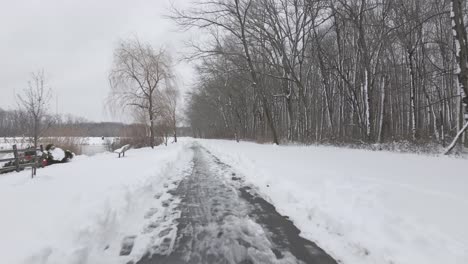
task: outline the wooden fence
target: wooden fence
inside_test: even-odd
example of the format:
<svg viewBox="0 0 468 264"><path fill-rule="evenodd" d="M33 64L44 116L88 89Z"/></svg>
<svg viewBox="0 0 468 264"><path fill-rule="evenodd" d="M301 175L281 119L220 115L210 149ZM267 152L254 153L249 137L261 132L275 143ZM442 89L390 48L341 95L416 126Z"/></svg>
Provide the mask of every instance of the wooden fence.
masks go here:
<svg viewBox="0 0 468 264"><path fill-rule="evenodd" d="M5 164L12 163L4 167L0 167L0 173L3 173L15 171L19 172L25 168L30 167L32 168L31 177L34 177L36 174L36 170L38 166L42 166L42 156L38 156L37 153L38 151L43 152L43 147L41 144L39 149L30 148L24 149L18 149L17 145L13 145L13 149L9 150L0 150L0 154L8 154L13 153L13 158L0 158L0 163L8 162Z"/></svg>

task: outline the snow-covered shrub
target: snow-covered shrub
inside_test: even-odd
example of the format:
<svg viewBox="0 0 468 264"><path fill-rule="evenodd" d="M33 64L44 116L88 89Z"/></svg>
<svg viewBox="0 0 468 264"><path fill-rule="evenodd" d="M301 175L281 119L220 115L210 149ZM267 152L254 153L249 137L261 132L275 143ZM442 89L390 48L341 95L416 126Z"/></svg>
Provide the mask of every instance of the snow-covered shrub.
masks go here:
<svg viewBox="0 0 468 264"><path fill-rule="evenodd" d="M74 157L74 153L69 150L64 150L52 144L48 144L45 149L46 150L47 160L49 164L64 162L66 162L70 160Z"/></svg>

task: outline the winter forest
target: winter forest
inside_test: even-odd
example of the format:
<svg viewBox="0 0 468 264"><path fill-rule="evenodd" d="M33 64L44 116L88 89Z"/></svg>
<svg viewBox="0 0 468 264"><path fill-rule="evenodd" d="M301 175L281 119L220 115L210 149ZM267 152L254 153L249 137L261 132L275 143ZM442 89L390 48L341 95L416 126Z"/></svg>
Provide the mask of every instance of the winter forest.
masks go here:
<svg viewBox="0 0 468 264"><path fill-rule="evenodd" d="M191 57L201 59L197 69L199 77L195 91L190 94L187 115L196 136L281 142L294 141L307 143L320 142L340 143L409 141L419 144L429 143L448 144L463 127L464 121L463 97L466 106L467 82L466 56L465 2L460 0L245 0L222 1L215 0L200 3L190 11L175 11L174 18L180 26L187 29L195 28L205 30L209 39L204 44L192 43L195 52Z"/></svg>

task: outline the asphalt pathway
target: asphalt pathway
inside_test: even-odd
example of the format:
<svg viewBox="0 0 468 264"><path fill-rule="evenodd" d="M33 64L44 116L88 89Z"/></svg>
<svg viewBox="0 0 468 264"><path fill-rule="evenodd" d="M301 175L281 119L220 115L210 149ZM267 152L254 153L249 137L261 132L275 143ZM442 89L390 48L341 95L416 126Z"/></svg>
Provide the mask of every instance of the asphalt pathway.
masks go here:
<svg viewBox="0 0 468 264"><path fill-rule="evenodd" d="M181 181L172 194L181 198L181 202L177 209L181 212L180 217L177 221L177 235L175 241L166 241L169 249L167 254L146 254L137 264L185 263L196 264L218 264L282 263L336 264L336 261L314 243L300 236L300 230L286 217L279 214L274 206L259 196L254 189L244 183L242 177L238 176L231 168L199 145L195 145L191 148L194 152L194 165L192 173Z"/></svg>

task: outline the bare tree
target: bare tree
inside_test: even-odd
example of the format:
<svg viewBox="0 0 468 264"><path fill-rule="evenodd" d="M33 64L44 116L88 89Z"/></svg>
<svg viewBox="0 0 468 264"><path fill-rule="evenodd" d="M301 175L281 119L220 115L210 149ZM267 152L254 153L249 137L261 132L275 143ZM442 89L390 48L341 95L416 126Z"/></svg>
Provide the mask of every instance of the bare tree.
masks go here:
<svg viewBox="0 0 468 264"><path fill-rule="evenodd" d="M168 84L172 75L170 66L171 60L167 52L163 50L156 51L151 45L142 43L135 38L130 40L122 41L118 47L114 52L114 63L110 74L111 94L109 98L115 107L122 109L129 107L143 114L149 127L149 144L153 149L155 145L155 123L158 112L157 98L160 90Z"/></svg>
<svg viewBox="0 0 468 264"><path fill-rule="evenodd" d="M200 7L189 12L183 12L175 9L173 19L181 26L187 28L196 28L212 30L214 40L220 45L218 35L219 30L224 30L241 48L237 50L236 57L244 59L242 69L248 73L245 77L249 78L251 87L260 95L259 100L275 145L279 143L279 139L274 118L267 94L266 86L259 74L259 70L254 60L253 49L250 42L249 21L251 17L252 11L257 2L253 0L230 0L226 1L218 0L213 1L201 1L196 4ZM199 50L204 56L211 54L223 54L230 53L217 48L205 51Z"/></svg>
<svg viewBox="0 0 468 264"><path fill-rule="evenodd" d="M459 88L463 106L462 114L464 114L466 123L457 134L453 141L446 151L446 154L451 153L450 152L455 146L460 137L463 137L464 133L468 128L468 113L467 109L468 99L468 53L467 55L468 43L467 34L464 21L463 7L467 4L462 0L452 0L451 2L452 8L451 13L451 17L453 30L454 40L456 48L457 70L456 69L457 79L457 83Z"/></svg>
<svg viewBox="0 0 468 264"><path fill-rule="evenodd" d="M155 129L157 133L162 139L166 146L167 146L169 136L172 135L174 138L174 142L177 142L177 120L178 122L177 113L178 91L174 84L168 84L165 88L158 93L157 100L157 115Z"/></svg>
<svg viewBox="0 0 468 264"><path fill-rule="evenodd" d="M177 142L177 120L178 122L177 114L179 93L175 85L168 85L165 89L161 91L160 95L161 95L158 101L160 106L158 113L160 113L160 117L166 121L164 122L172 134L175 142Z"/></svg>
<svg viewBox="0 0 468 264"><path fill-rule="evenodd" d="M51 124L49 116L47 113L49 109L49 105L51 97L51 89L47 85L44 72L43 70L33 73L32 72L28 85L17 98L20 109L26 114L29 119L28 125L29 129L29 133L32 137L34 148L38 148L38 142L43 133Z"/></svg>
<svg viewBox="0 0 468 264"><path fill-rule="evenodd" d="M207 30L211 41L193 45L194 58L201 59L195 91L190 94L187 115L196 136L208 137L264 140L273 135L273 141L287 140L306 142L392 142L409 139L414 145L432 142L445 144L445 139L457 137L466 110L461 111L460 97L467 103L466 95L468 84L466 33L463 17L467 15L465 0L291 0L214 0L197 2L188 12L175 12L174 19L184 28L196 27ZM453 1L452 19L450 6ZM451 37L452 28L456 35Z"/></svg>

